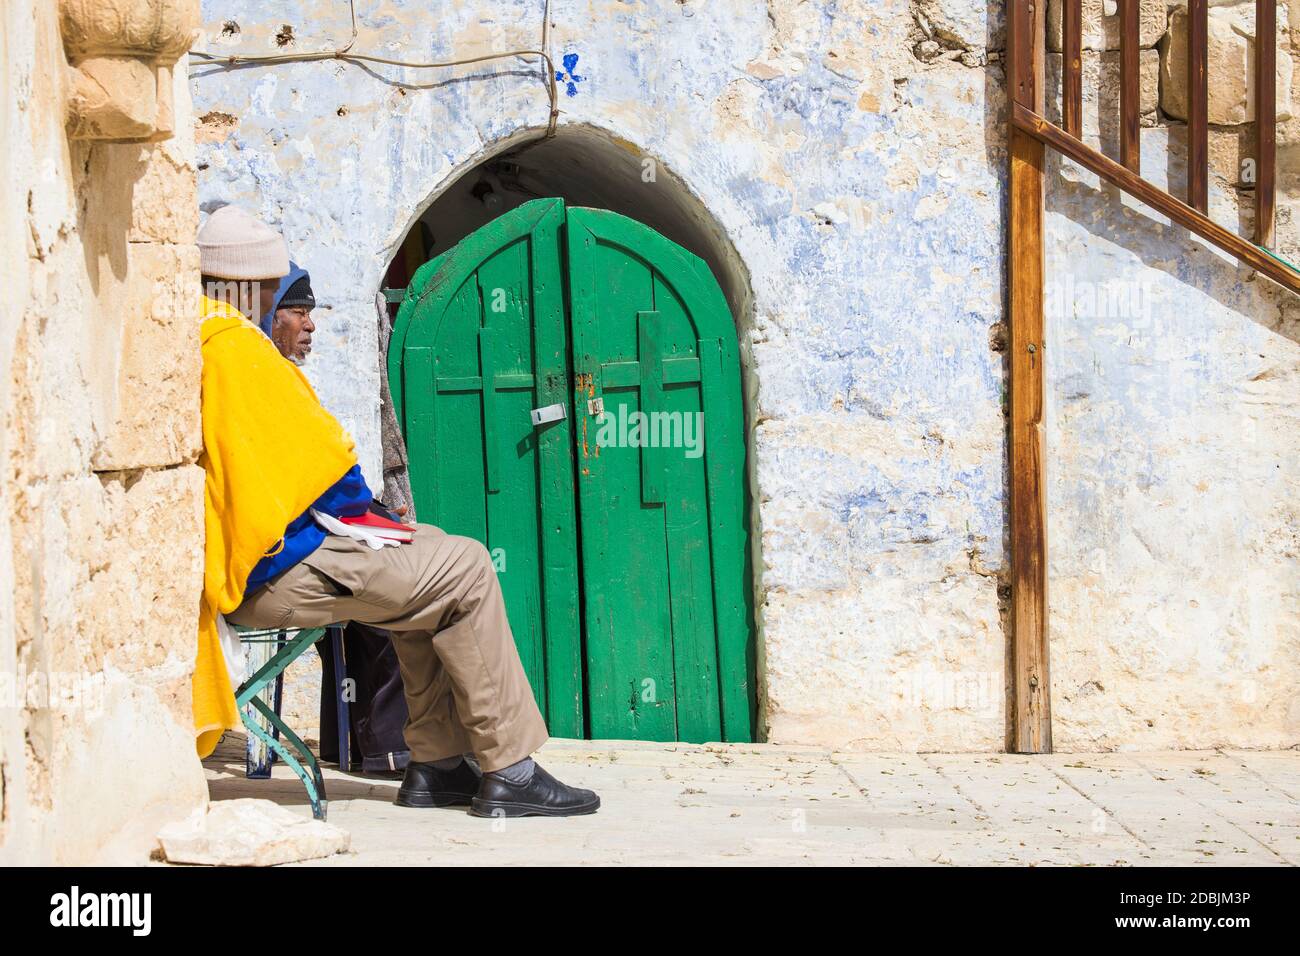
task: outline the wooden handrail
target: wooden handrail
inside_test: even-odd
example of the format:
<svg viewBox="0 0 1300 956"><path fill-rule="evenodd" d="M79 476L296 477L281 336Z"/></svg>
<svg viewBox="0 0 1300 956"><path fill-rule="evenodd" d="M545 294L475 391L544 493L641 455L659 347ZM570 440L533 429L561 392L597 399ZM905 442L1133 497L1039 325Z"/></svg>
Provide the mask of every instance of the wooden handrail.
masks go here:
<svg viewBox="0 0 1300 956"><path fill-rule="evenodd" d="M1012 104L1012 119L1013 125L1115 185L1187 229L1207 240L1252 268L1293 292L1300 294L1300 273L1264 249L1221 226L1202 213L1155 186L1118 163L1074 137L1048 120L1019 104Z"/></svg>

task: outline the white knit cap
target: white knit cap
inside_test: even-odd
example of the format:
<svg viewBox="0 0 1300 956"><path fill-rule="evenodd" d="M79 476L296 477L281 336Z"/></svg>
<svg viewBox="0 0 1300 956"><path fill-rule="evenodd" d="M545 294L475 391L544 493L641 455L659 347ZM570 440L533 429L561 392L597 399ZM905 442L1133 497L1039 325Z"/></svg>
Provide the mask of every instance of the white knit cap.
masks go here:
<svg viewBox="0 0 1300 956"><path fill-rule="evenodd" d="M216 278L234 280L265 280L282 278L290 272L287 244L280 234L244 209L228 204L211 213L197 234L201 274Z"/></svg>

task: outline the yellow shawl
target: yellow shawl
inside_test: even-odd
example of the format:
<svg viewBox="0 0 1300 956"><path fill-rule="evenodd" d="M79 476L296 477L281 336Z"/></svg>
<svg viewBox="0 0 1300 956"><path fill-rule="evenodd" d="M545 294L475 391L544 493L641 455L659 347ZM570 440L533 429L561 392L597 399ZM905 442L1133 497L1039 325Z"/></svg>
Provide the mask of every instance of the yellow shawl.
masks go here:
<svg viewBox="0 0 1300 956"><path fill-rule="evenodd" d="M216 615L231 612L241 603L248 576L259 560L280 541L286 527L357 462L353 442L334 417L324 409L302 371L282 357L262 331L233 308L205 297L202 304L202 424L204 448L200 461L205 470L205 569L196 660L192 686L196 747L201 758L211 753L224 730L238 727L240 723L217 632Z"/></svg>

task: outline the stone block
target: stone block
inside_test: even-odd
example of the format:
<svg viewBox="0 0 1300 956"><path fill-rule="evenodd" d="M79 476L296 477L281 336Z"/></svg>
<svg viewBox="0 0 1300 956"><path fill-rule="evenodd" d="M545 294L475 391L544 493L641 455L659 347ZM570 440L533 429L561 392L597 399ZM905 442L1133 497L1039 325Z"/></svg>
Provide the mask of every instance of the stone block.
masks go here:
<svg viewBox="0 0 1300 956"><path fill-rule="evenodd" d="M127 251L129 266L126 280L118 288L119 294L106 299L101 288L100 307L120 322L120 358L116 369L115 394L105 403L100 428L101 439L92 460L95 471L114 471L171 465L195 459L201 448L199 389L201 366L197 310L198 256L195 246L131 243Z"/></svg>
<svg viewBox="0 0 1300 956"><path fill-rule="evenodd" d="M80 699L59 701L54 716L54 746L49 763L53 783L51 816L62 821L54 864L67 865L87 861L89 847L95 849L89 860L98 865L141 865L157 847L157 830L171 821L182 821L207 804L207 784L200 764L194 758L194 740L189 678L172 662L162 668L126 673L113 669L84 675L88 682ZM184 708L175 705L174 684L184 685ZM94 808L87 807L88 794L95 794ZM125 635L139 641L139 634Z"/></svg>
<svg viewBox="0 0 1300 956"><path fill-rule="evenodd" d="M18 599L34 608L30 631L31 647L39 648L29 665L60 673L99 672L103 670L105 641L101 637L107 632L109 641L120 643L129 639L130 632L119 628L100 629L100 607L95 597L96 577L113 559L105 529L111 524L109 494L94 475L76 475L34 484L16 503L18 540L40 541L40 549L32 554L30 576L24 575L16 589Z"/></svg>
<svg viewBox="0 0 1300 956"><path fill-rule="evenodd" d="M189 662L193 657L203 570L203 470L194 464L167 469L117 473L79 479L48 501L42 532L45 539L60 542L63 550L41 570L44 579L66 598L45 612L46 631L64 637L65 669L82 666L96 670L109 666L116 673L138 675L153 667ZM178 703L178 719L189 720L189 699ZM171 688L160 692L170 701Z"/></svg>
<svg viewBox="0 0 1300 956"><path fill-rule="evenodd" d="M1082 46L1085 51L1114 51L1120 49L1120 18L1115 0L1083 0L1082 19ZM1165 32L1167 24L1166 0L1141 0L1139 22L1140 46L1145 49L1154 47ZM1048 49L1053 52L1062 52L1063 18L1062 0L1049 0L1047 13L1048 23Z"/></svg>
<svg viewBox="0 0 1300 956"><path fill-rule="evenodd" d="M1209 10L1207 40L1208 82L1208 122L1215 125L1235 125L1255 121L1254 67L1255 10L1253 2L1228 6L1215 6ZM1187 116L1187 15L1185 6L1172 10L1169 35L1161 45L1161 108L1168 116L1185 120ZM1279 31L1276 79L1278 120L1285 121L1293 115L1293 61L1288 52L1281 48L1285 36ZM1279 14L1279 28L1286 23L1285 7Z"/></svg>
<svg viewBox="0 0 1300 956"><path fill-rule="evenodd" d="M1253 131L1248 125L1236 128L1222 129L1211 128L1208 132L1208 153L1210 173L1228 187L1239 188L1247 185L1244 175L1244 162L1254 156L1255 151Z"/></svg>
<svg viewBox="0 0 1300 956"><path fill-rule="evenodd" d="M982 50L991 44L988 35L989 25L986 8L983 4L974 4L960 0L918 0L914 7L926 20L934 36L951 47L960 47L966 50Z"/></svg>
<svg viewBox="0 0 1300 956"><path fill-rule="evenodd" d="M167 825L158 833L158 840L167 862L188 864L233 866L269 866L330 856L349 850L350 836L346 831L325 822L305 818L268 800L242 798L211 803L205 816L197 814L188 820Z"/></svg>
<svg viewBox="0 0 1300 956"><path fill-rule="evenodd" d="M199 227L197 185L193 171L178 165L172 153L156 145L142 149L134 170L135 178L131 201L129 240L134 243L169 243L185 245L192 244Z"/></svg>
<svg viewBox="0 0 1300 956"><path fill-rule="evenodd" d="M136 170L131 180L134 184L131 197L129 239L133 242L165 242L181 244L193 243L198 227L198 208L195 145L189 133L194 124L186 70L178 67L174 72L172 100L177 128L186 131L186 135L173 137L141 149Z"/></svg>
<svg viewBox="0 0 1300 956"><path fill-rule="evenodd" d="M78 139L131 141L144 139L153 134L160 109L157 96L159 80L157 71L143 61L128 57L92 57L82 62L75 72L68 106L70 138Z"/></svg>
<svg viewBox="0 0 1300 956"><path fill-rule="evenodd" d="M1121 74L1120 53L1085 51L1082 58L1083 138L1094 140L1099 137L1106 150L1118 150L1120 117L1119 113ZM1139 57L1140 113L1150 124L1159 103L1159 53L1154 50L1142 50ZM1062 54L1048 53L1049 77L1048 88L1060 91L1063 60Z"/></svg>
<svg viewBox="0 0 1300 956"><path fill-rule="evenodd" d="M82 231L93 243L120 246L125 225L125 239L133 243L157 242L184 245L193 243L198 227L198 206L196 174L192 140L186 137L186 142L176 139L150 144L98 144L88 153L89 164L77 187L82 194L90 194L85 206ZM182 105L186 131L192 127L184 86L178 88L178 104Z"/></svg>

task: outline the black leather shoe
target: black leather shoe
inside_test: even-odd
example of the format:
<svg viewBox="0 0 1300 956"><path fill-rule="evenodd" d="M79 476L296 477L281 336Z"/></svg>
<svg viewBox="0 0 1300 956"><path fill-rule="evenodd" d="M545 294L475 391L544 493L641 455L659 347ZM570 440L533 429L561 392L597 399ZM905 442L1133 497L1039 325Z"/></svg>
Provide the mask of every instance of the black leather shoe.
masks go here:
<svg viewBox="0 0 1300 956"><path fill-rule="evenodd" d="M477 794L471 802L470 814L478 817L567 816L595 813L600 805L600 799L593 791L564 785L543 769L540 765L536 765L531 779L525 784L513 784L488 772L483 775Z"/></svg>
<svg viewBox="0 0 1300 956"><path fill-rule="evenodd" d="M440 770L430 763L412 762L407 765L403 779L394 803L399 806L421 808L468 805L478 790L480 779L463 759L460 765L450 770Z"/></svg>

